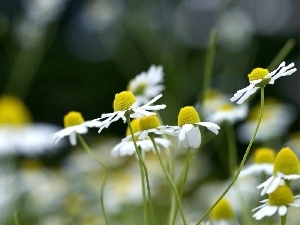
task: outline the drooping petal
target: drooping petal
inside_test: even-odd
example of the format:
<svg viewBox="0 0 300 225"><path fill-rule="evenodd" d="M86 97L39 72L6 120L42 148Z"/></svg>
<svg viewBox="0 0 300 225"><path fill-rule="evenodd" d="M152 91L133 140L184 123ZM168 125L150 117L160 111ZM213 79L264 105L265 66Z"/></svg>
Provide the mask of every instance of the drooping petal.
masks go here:
<svg viewBox="0 0 300 225"><path fill-rule="evenodd" d="M204 126L211 131L217 135L219 133L219 129L220 129L219 125L216 124L211 122L198 122L200 123L196 123L202 126Z"/></svg>
<svg viewBox="0 0 300 225"><path fill-rule="evenodd" d="M287 208L284 204L283 206L279 206L278 213L280 216L283 216L287 214Z"/></svg>

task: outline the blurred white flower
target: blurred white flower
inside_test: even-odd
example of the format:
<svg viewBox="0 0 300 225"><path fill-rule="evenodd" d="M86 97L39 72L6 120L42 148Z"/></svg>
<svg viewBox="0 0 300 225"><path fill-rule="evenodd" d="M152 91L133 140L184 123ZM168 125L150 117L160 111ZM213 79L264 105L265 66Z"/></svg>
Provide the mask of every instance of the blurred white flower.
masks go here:
<svg viewBox="0 0 300 225"><path fill-rule="evenodd" d="M139 74L134 78L130 80L128 85L127 90L128 91L132 92L135 96L138 104L139 105L145 104L147 102L152 98L160 94L165 88L166 87L162 84L164 81L163 75L163 70L162 66L159 66L151 65L147 72L143 72Z"/></svg>

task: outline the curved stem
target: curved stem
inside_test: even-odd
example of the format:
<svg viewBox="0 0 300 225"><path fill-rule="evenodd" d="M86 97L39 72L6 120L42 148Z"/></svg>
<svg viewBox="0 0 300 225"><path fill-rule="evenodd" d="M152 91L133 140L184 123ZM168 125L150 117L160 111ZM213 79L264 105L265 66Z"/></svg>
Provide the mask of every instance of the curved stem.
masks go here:
<svg viewBox="0 0 300 225"><path fill-rule="evenodd" d="M143 168L143 166L141 162L139 162L140 171L141 179L141 183L142 187L143 207L144 221L144 225L147 225L148 223L148 219L147 206L146 193L145 182L145 178Z"/></svg>
<svg viewBox="0 0 300 225"><path fill-rule="evenodd" d="M155 151L160 163L163 170L172 188L175 195L177 201L177 205L181 214L181 215L184 225L188 225L187 224L182 207L179 192L178 194L177 188L174 182L169 174L166 169L163 163L159 152L157 148L157 146L154 139L154 134L152 133L153 134L149 134L149 136L153 144Z"/></svg>
<svg viewBox="0 0 300 225"><path fill-rule="evenodd" d="M184 171L184 172L181 185L179 192L180 198L181 198L183 193L186 182L189 169L190 165L190 158L191 154L190 151L190 147L189 149L188 147L187 152L188 150L186 160ZM178 209L178 205L175 210L172 222L172 225L176 224L175 223L176 218Z"/></svg>
<svg viewBox="0 0 300 225"><path fill-rule="evenodd" d="M136 150L137 156L138 154L139 161L141 164L143 168L145 175L147 189L149 204L152 221L153 224L157 224L156 223L154 215L154 211L153 209L152 198L150 189L149 178L147 168L142 157L139 149L136 142L134 134L130 121L130 114L125 114L126 120L131 133L133 142Z"/></svg>
<svg viewBox="0 0 300 225"><path fill-rule="evenodd" d="M229 159L228 164L229 162L229 166L228 168L231 176L233 175L236 168L237 160L237 151L235 141L235 136L232 125L230 122L226 122L225 124L227 137L228 141L229 157Z"/></svg>
<svg viewBox="0 0 300 225"><path fill-rule="evenodd" d="M246 161L248 155L250 151L251 147L253 143L259 127L261 120L263 111L264 103L264 87L261 87L261 106L258 121L254 132L248 146L244 155L241 163L239 167L232 180L228 186L225 190L216 201L213 205L202 217L196 224L197 225L199 225L204 219L219 202L225 195L229 190L235 182L237 179Z"/></svg>
<svg viewBox="0 0 300 225"><path fill-rule="evenodd" d="M104 205L104 188L106 183L107 175L107 168L104 162L99 158L97 156L89 147L83 138L80 134L77 134L77 136L81 144L88 153L103 167L103 175L101 187L100 192L100 201L102 213L105 220L106 225L110 224L108 222L108 221Z"/></svg>
<svg viewBox="0 0 300 225"><path fill-rule="evenodd" d="M19 225L17 214L17 211L15 211L14 216L14 221L15 225Z"/></svg>
<svg viewBox="0 0 300 225"><path fill-rule="evenodd" d="M285 215L280 217L280 221L281 221L280 225L285 225L286 224L287 214L285 214Z"/></svg>

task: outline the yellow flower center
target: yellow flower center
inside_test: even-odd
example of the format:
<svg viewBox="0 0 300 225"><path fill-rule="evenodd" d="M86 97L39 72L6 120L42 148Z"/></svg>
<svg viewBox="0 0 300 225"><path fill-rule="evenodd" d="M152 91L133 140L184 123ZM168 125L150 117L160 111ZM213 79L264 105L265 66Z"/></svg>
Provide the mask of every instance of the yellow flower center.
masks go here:
<svg viewBox="0 0 300 225"><path fill-rule="evenodd" d="M140 120L136 119L134 119L130 122L133 130L133 133L135 133L141 130L140 127ZM126 137L127 136L131 135L129 127L127 127L126 133Z"/></svg>
<svg viewBox="0 0 300 225"><path fill-rule="evenodd" d="M220 106L222 107L218 108L222 111L230 111L234 109L234 108L232 104L224 104Z"/></svg>
<svg viewBox="0 0 300 225"><path fill-rule="evenodd" d="M230 220L234 218L234 212L231 205L230 204L226 198L222 198L218 204L217 204L213 210L212 209L211 216L212 220Z"/></svg>
<svg viewBox="0 0 300 225"><path fill-rule="evenodd" d="M76 125L81 124L85 121L84 120L80 112L70 111L72 112L70 112L66 115L64 117L64 127L68 127Z"/></svg>
<svg viewBox="0 0 300 225"><path fill-rule="evenodd" d="M294 202L294 197L292 192L290 188L289 187L284 185L285 186L280 186L273 192L269 194L269 205L271 205L280 206L287 205Z"/></svg>
<svg viewBox="0 0 300 225"><path fill-rule="evenodd" d="M254 155L253 160L255 163L274 163L276 154L274 150L270 148L268 148L262 147L264 148L259 148L255 151Z"/></svg>
<svg viewBox="0 0 300 225"><path fill-rule="evenodd" d="M42 168L43 164L40 162L42 161L30 159L25 159L21 161L21 166L22 170L40 170Z"/></svg>
<svg viewBox="0 0 300 225"><path fill-rule="evenodd" d="M278 153L275 159L273 173L274 175L278 172L284 173L285 175L300 174L300 167L298 158L295 154L289 147L284 147L286 148L282 148Z"/></svg>
<svg viewBox="0 0 300 225"><path fill-rule="evenodd" d="M255 68L255 70L254 68L250 74L248 74L249 82L253 81L254 80L263 79L267 74L268 76L269 72L267 69L259 68Z"/></svg>
<svg viewBox="0 0 300 225"><path fill-rule="evenodd" d="M215 99L221 96L221 94L216 90L210 90L206 92L205 92L204 96L204 100L210 101L209 100Z"/></svg>
<svg viewBox="0 0 300 225"><path fill-rule="evenodd" d="M136 98L135 97L132 93L127 91L123 91L123 92L116 94L115 97L113 104L114 110L114 112L120 111L124 111L129 109L133 104L134 103L136 102Z"/></svg>
<svg viewBox="0 0 300 225"><path fill-rule="evenodd" d="M29 111L23 102L18 98L11 96L6 95L0 97L0 124L5 125L19 125L26 124L31 122L31 116Z"/></svg>
<svg viewBox="0 0 300 225"><path fill-rule="evenodd" d="M200 122L200 118L198 113L195 109L195 108L191 106L187 106L182 108L181 109L178 116L178 126L182 126L186 124L192 124Z"/></svg>
<svg viewBox="0 0 300 225"><path fill-rule="evenodd" d="M158 127L159 125L160 127L160 123L159 120L156 115L152 115L150 116L146 116L140 119L140 129L143 130L147 130Z"/></svg>
<svg viewBox="0 0 300 225"><path fill-rule="evenodd" d="M131 86L130 83L128 87L127 90L131 90L135 96L136 95L144 95L147 85L147 83L145 82L140 83L138 86L137 86L135 90L132 90L131 88Z"/></svg>

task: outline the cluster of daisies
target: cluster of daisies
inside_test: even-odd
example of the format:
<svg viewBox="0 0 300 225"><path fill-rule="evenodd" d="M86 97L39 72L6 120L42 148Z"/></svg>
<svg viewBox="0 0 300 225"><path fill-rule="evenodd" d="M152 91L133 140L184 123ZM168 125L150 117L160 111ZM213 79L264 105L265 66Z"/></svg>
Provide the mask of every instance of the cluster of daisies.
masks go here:
<svg viewBox="0 0 300 225"><path fill-rule="evenodd" d="M218 135L220 127L217 123L221 123L225 121L233 123L246 117L248 113L248 106L244 102L259 89L263 88L268 84L274 84L275 80L280 77L290 75L296 71L293 63L286 66L283 61L276 70L270 72L266 69L256 68L248 75L249 79L250 85L240 90L229 100L216 101L214 107L210 108L205 106L206 102L212 102L211 96L206 96L200 106L186 106L180 109L178 116L178 123L176 126L172 125L163 125L157 111L167 108L165 104L155 104L162 96L161 92L165 89L163 82L163 70L161 66L151 66L148 71L140 74L134 79L130 81L126 91L116 94L113 103L113 112L109 113L103 113L100 117L93 120L85 121L80 113L73 111L68 113L64 118L64 124L65 128L51 135L52 140L56 143L64 137L68 136L70 140L71 145L76 145L77 135L87 133L89 128L98 128L100 133L106 128L116 121L121 120L128 125L126 137L112 149L112 157L136 155L139 150L144 158L145 152L153 150L152 137L159 148L169 148L171 144L167 137L169 135L177 137L179 148L199 148L201 141L201 133L199 127L201 126ZM266 216L271 216L277 212L281 217L286 216L288 207L293 206L300 207L300 195L294 196L291 189L291 181L300 178L300 169L299 160L290 148L286 147L277 154L274 165L269 166L264 164L261 168L268 173L273 170L272 176L257 188L263 188L261 195L269 194L269 198L262 201L262 205L252 211L258 211L252 216L256 219L259 220ZM201 122L199 112L205 119L213 122ZM241 175L249 173L249 167L242 171ZM227 204L222 200L219 204ZM238 105L233 104L235 101ZM219 110L215 110L217 106Z"/></svg>

